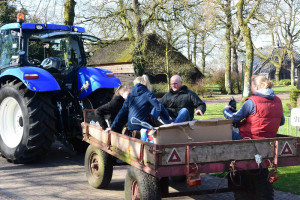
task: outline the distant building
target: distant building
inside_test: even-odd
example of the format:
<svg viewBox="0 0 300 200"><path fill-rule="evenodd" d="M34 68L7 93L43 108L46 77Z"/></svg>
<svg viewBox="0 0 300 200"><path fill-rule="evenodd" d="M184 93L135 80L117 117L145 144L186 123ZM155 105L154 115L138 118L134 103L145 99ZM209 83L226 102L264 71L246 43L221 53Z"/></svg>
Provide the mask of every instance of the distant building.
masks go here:
<svg viewBox="0 0 300 200"><path fill-rule="evenodd" d="M291 60L288 55L286 55L285 60L284 66L282 67L279 75L279 79L290 79L291 77ZM270 79L275 79L275 76L276 68L272 63L268 62L261 68L261 69L260 73L265 75ZM297 76L297 69L300 65L300 54L294 51L294 54L295 76ZM265 60L262 60L255 56L253 66L253 72L265 62ZM276 57L275 59L277 59Z"/></svg>
<svg viewBox="0 0 300 200"><path fill-rule="evenodd" d="M129 40L121 40L106 46L95 51L93 56L88 59L88 65L106 69L110 70L120 79L122 83L132 83L135 77L134 74L134 70L132 62L132 55L133 47ZM146 64L145 73L149 76L151 83L167 82L166 76L164 73L164 67L166 62L165 55L165 51L166 43L161 37L156 34L148 34L146 37L145 47L144 48L145 62ZM192 83L193 83L200 79L204 78L204 76L196 66L182 54L177 50L171 46L170 56L169 63L171 75L178 74L182 76L185 81L187 80Z"/></svg>

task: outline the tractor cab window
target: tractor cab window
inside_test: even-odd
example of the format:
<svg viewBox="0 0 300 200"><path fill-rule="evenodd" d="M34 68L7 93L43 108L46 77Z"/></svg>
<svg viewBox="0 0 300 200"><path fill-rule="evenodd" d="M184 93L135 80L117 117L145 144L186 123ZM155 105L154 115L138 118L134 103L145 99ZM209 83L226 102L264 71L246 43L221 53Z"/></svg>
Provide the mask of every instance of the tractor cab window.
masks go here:
<svg viewBox="0 0 300 200"><path fill-rule="evenodd" d="M15 31L2 31L0 34L0 68L8 67L9 66L13 64L17 63L19 56L18 57L19 40L18 36L13 32Z"/></svg>
<svg viewBox="0 0 300 200"><path fill-rule="evenodd" d="M71 36L49 37L45 38L41 37L37 37L36 35L29 38L28 51L28 62L33 65L40 65L44 68L48 70L61 71L67 70L73 67L78 65L82 62L81 58L81 54L78 42L76 39Z"/></svg>

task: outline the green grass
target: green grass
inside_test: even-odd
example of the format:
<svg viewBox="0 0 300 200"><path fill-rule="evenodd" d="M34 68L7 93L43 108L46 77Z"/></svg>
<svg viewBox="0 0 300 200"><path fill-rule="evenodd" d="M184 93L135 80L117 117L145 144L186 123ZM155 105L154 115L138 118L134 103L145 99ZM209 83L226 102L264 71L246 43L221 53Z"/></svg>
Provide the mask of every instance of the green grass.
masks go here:
<svg viewBox="0 0 300 200"><path fill-rule="evenodd" d="M219 117L224 118L223 115L222 111L223 111L225 105L227 105L227 103L216 103L212 104L206 104L207 107L206 110L205 114L202 116L195 115L195 118L198 119L204 119L219 118L221 118Z"/></svg>
<svg viewBox="0 0 300 200"><path fill-rule="evenodd" d="M278 170L279 179L273 184L274 189L286 192L288 192L300 195L300 166L292 166L288 167L279 167Z"/></svg>
<svg viewBox="0 0 300 200"><path fill-rule="evenodd" d="M282 167L278 168L279 179L273 184L274 188L281 191L294 193L295 194L299 194L300 196L300 166L293 166L289 167ZM228 104L226 103L216 103L212 104L207 104L207 109L204 115L205 116L199 116L195 115L196 120L197 119L201 119L220 118L224 118L222 113L224 106ZM289 117L290 115L290 111L286 105L288 102L289 104L289 99L283 99L282 101L284 113L285 116ZM287 87L282 87L276 91L277 95L280 91L283 93L288 91L289 86L285 86ZM213 175L224 175L220 173L214 173ZM241 104L237 103L238 110L241 106ZM287 124L286 124L281 128L286 128ZM293 135L293 131L292 134L290 135Z"/></svg>
<svg viewBox="0 0 300 200"><path fill-rule="evenodd" d="M290 89L295 88L295 86L275 86L271 89L273 89L275 94L288 93Z"/></svg>

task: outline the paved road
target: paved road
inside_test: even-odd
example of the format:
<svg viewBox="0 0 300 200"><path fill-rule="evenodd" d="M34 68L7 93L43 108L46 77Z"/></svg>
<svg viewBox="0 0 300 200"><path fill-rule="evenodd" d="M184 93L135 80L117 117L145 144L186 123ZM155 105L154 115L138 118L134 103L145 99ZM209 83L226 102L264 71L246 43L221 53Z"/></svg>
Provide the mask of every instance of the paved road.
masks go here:
<svg viewBox="0 0 300 200"><path fill-rule="evenodd" d="M0 200L33 200L37 199L50 200L60 199L81 200L95 199L112 200L124 199L124 178L127 170L127 166L115 166L112 181L108 189L104 190L96 189L92 188L88 183L86 179L83 163L84 155L73 155L65 149L62 145L55 143L52 148L47 158L38 163L29 165L17 165L7 162L4 158L0 157ZM202 185L198 189L211 189L219 187L226 187L227 180L205 175L202 178ZM167 199L175 199L186 200L190 199L205 200L233 200L233 193L224 193L222 194L217 194L187 197L169 198ZM300 200L300 197L295 195L275 191L275 199L282 200ZM174 191L179 188L186 187L185 185L176 185L169 190Z"/></svg>

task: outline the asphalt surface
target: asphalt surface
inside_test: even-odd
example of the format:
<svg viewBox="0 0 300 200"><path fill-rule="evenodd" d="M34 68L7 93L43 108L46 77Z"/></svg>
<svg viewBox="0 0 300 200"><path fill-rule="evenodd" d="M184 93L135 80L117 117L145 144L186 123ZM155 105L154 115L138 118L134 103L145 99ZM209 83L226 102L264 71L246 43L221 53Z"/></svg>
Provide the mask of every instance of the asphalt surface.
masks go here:
<svg viewBox="0 0 300 200"><path fill-rule="evenodd" d="M84 154L73 154L60 144L56 142L46 158L38 163L27 165L14 164L7 162L5 158L0 157L0 200L36 200L34 199L53 200L59 199L76 200L101 199L105 200L124 199L124 180L128 166L115 166L112 181L107 189L95 189L88 184L85 174L84 165ZM192 189L197 189L201 190L227 187L227 180L207 175L202 175L202 184ZM166 198L167 199L175 199L186 200L190 199L201 200L230 200L234 199L232 192L215 194L184 197ZM300 196L282 192L275 191L275 200L300 200ZM188 189L185 183L171 183L170 192Z"/></svg>

